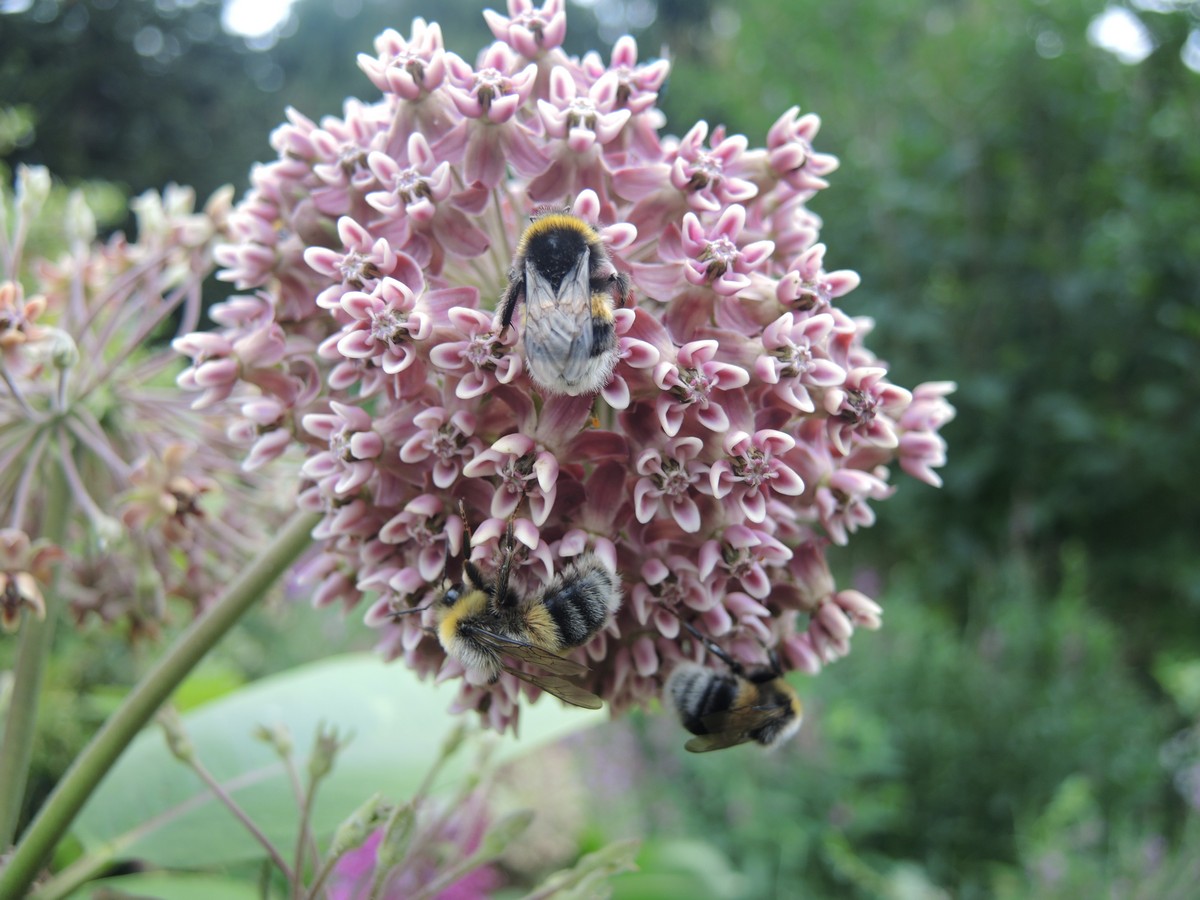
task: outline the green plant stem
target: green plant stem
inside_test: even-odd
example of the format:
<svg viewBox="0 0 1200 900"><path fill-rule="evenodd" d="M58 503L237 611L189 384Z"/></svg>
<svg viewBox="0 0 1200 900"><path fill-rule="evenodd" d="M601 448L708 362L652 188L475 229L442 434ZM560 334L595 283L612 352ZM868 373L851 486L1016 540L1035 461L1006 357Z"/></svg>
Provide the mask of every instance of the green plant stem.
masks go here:
<svg viewBox="0 0 1200 900"><path fill-rule="evenodd" d="M300 799L301 803L300 818L298 825L296 842L294 852L294 866L295 876L292 882L292 894L293 900L300 900L304 894L303 878L304 874L304 860L306 844L313 839L310 824L312 813L312 808L318 780L309 778L308 789L302 792ZM314 867L320 861L315 851L313 858ZM289 767L294 770L289 761Z"/></svg>
<svg viewBox="0 0 1200 900"><path fill-rule="evenodd" d="M307 791L302 786L293 756L289 753L282 756L298 807L301 811L295 855L294 870L296 874L294 885L294 895L298 900L304 896L303 882L304 864L304 854L306 842L312 857L312 864L315 868L320 862L319 850L311 826L312 803L315 786L311 782Z"/></svg>
<svg viewBox="0 0 1200 900"><path fill-rule="evenodd" d="M237 803L225 789L197 759L192 758L187 763L214 795L231 813L266 851L272 862L278 867L290 884L295 882L295 877L282 855L245 811Z"/></svg>
<svg viewBox="0 0 1200 900"><path fill-rule="evenodd" d="M202 616L185 631L152 669L137 684L67 771L13 852L5 868L0 873L0 900L15 900L23 895L43 862L64 835L78 812L128 744L200 661L310 543L310 532L319 519L319 514L305 512L296 514Z"/></svg>
<svg viewBox="0 0 1200 900"><path fill-rule="evenodd" d="M116 861L119 851L118 845L112 844L84 855L58 873L50 880L41 884L29 894L29 900L61 900L69 896L85 883L93 879Z"/></svg>
<svg viewBox="0 0 1200 900"><path fill-rule="evenodd" d="M0 750L0 849L9 847L15 836L26 786L35 730L38 705L45 665L51 647L58 605L54 597L48 597L45 619L40 621L27 614L21 630L21 641L15 666L13 689ZM60 477L55 477L49 489L43 532L48 539L56 544L62 544L69 516L65 486Z"/></svg>
<svg viewBox="0 0 1200 900"><path fill-rule="evenodd" d="M331 852L327 858L323 861L307 893L308 900L317 900L319 893L323 888L326 881L333 871L337 863L345 853L335 854Z"/></svg>
<svg viewBox="0 0 1200 900"><path fill-rule="evenodd" d="M52 642L55 620L54 613L48 611L46 619L40 622L29 615L22 628L11 701L5 723L3 744L0 748L0 813L0 846L9 846L15 836L26 786L35 730L38 703L45 664Z"/></svg>

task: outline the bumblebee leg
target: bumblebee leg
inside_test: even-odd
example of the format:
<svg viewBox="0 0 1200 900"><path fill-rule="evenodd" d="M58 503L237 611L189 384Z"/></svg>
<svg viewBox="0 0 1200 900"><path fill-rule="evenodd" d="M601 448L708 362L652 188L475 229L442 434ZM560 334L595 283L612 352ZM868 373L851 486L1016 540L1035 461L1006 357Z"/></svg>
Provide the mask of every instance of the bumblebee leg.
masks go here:
<svg viewBox="0 0 1200 900"><path fill-rule="evenodd" d="M625 307L631 298L632 290L630 279L626 274L619 272L615 272L612 277L613 293L619 307Z"/></svg>
<svg viewBox="0 0 1200 900"><path fill-rule="evenodd" d="M518 275L515 270L509 274L509 284L500 302L501 310L501 334L511 326L516 307L524 295L525 291L525 280L523 274Z"/></svg>
<svg viewBox="0 0 1200 900"><path fill-rule="evenodd" d="M690 623L679 617L682 625L699 641L705 646L708 651L721 660L736 674L743 675L744 671L741 665L718 646L702 634Z"/></svg>

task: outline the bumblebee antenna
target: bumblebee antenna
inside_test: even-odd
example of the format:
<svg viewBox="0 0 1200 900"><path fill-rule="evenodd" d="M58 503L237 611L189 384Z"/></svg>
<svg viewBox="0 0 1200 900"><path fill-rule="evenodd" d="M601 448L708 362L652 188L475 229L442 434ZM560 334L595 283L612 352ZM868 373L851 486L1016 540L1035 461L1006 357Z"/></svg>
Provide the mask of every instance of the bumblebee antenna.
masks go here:
<svg viewBox="0 0 1200 900"><path fill-rule="evenodd" d="M463 523L464 534L468 546L470 543L471 531L463 500L459 497L458 502L458 514Z"/></svg>

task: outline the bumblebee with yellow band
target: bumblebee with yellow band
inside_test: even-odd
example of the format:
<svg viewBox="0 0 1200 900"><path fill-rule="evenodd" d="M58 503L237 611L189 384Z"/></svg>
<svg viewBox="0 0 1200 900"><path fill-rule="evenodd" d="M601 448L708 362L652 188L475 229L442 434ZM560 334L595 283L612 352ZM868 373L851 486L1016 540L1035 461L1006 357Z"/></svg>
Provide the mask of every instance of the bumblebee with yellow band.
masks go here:
<svg viewBox="0 0 1200 900"><path fill-rule="evenodd" d="M596 230L582 219L567 211L538 210L520 238L509 275L509 284L501 300L501 328L511 326L517 306L524 301L525 310L522 336L527 369L533 382L546 393L573 396L598 392L610 381L619 353L613 318L614 305L626 306L631 296L629 278L616 270Z"/></svg>
<svg viewBox="0 0 1200 900"><path fill-rule="evenodd" d="M674 706L685 728L694 735L684 746L690 752L707 752L754 741L768 748L777 747L795 734L801 726L803 715L802 703L796 692L783 677L777 660L772 652L770 666L748 671L685 621L683 626L713 654L730 668L730 672L721 672L690 662L678 664L667 680L664 691L665 700Z"/></svg>
<svg viewBox="0 0 1200 900"><path fill-rule="evenodd" d="M438 639L447 653L467 668L482 672L493 683L504 670L574 705L589 708L601 708L600 698L569 680L587 675L588 667L558 654L582 645L604 627L621 603L621 584L596 555L589 552L563 567L546 586L530 595L519 595L508 586L514 544L510 524L501 548L502 562L494 582L487 579L473 563L464 560L461 583L445 585L433 602ZM507 663L506 657L534 665L536 672L526 672Z"/></svg>

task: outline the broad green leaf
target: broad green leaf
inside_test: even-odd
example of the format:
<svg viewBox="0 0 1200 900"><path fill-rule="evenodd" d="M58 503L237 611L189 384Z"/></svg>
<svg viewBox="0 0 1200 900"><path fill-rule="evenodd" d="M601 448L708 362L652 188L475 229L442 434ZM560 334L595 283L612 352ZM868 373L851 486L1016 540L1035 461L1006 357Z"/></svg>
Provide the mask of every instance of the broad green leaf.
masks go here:
<svg viewBox="0 0 1200 900"><path fill-rule="evenodd" d="M139 873L100 880L87 884L69 895L70 900L89 900L97 895L104 896L123 896L155 898L159 900L260 900L260 892L253 882L202 875L159 873Z"/></svg>
<svg viewBox="0 0 1200 900"><path fill-rule="evenodd" d="M244 684L245 680L239 670L231 664L212 661L206 661L183 682L173 696L172 702L179 711L185 712L232 693Z"/></svg>
<svg viewBox="0 0 1200 900"><path fill-rule="evenodd" d="M333 772L319 789L313 822L319 834L327 835L366 798L377 791L392 800L405 800L417 787L459 718L446 712L457 687L420 682L412 672L399 665L388 665L372 654L337 657L264 679L185 714L182 721L201 761L276 846L291 854L299 814L287 772L272 748L251 736L258 725L285 726L292 736L297 767L304 778L315 732L321 722L353 737L335 761ZM139 858L164 867L200 868L262 857L263 851L189 769L169 755L162 732L155 726L138 737L100 786L75 823L75 833L88 852L116 843L118 859ZM603 714L562 705L548 696L521 711L521 738L496 738L498 761L603 720ZM443 789L460 781L475 759L469 747L444 768L434 789Z"/></svg>
<svg viewBox="0 0 1200 900"><path fill-rule="evenodd" d="M637 871L621 873L612 878L613 897L617 900L651 900L663 897L687 897L696 900L729 900L747 896L745 877L734 871L728 859L716 845L700 840L645 841L636 858Z"/></svg>

